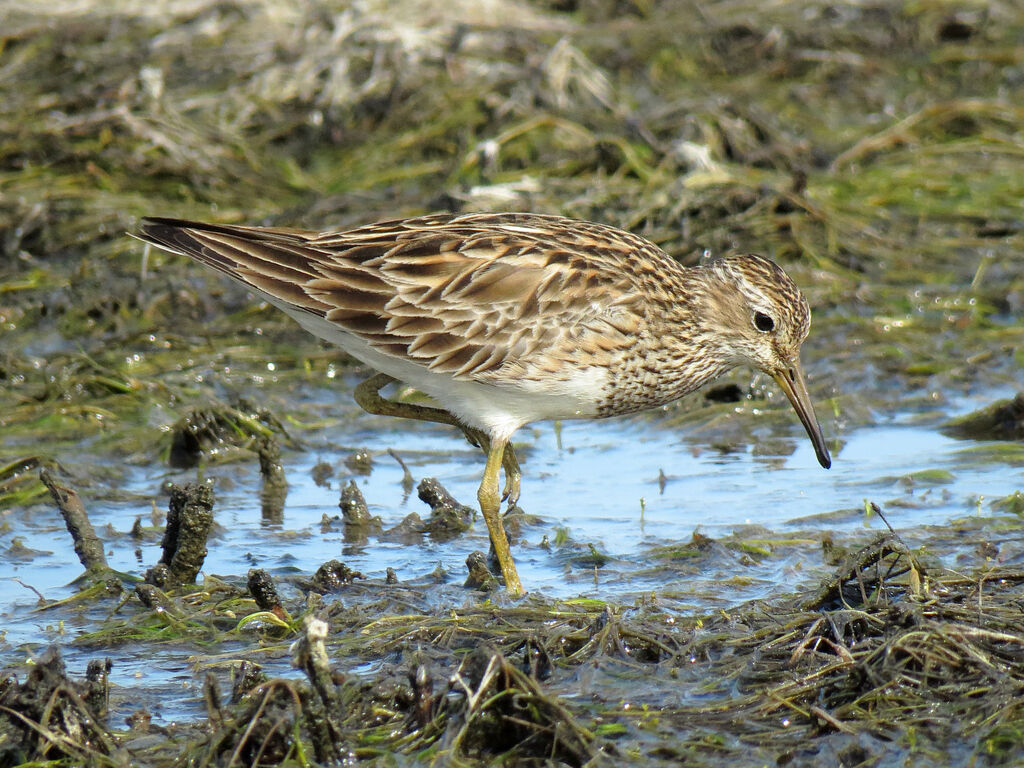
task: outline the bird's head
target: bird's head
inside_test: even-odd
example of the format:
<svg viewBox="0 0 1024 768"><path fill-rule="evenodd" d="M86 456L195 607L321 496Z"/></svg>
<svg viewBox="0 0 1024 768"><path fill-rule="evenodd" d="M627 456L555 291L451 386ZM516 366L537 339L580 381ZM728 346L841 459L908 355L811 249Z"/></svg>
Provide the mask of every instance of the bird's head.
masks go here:
<svg viewBox="0 0 1024 768"><path fill-rule="evenodd" d="M831 460L820 425L813 410L800 363L800 348L810 329L810 308L804 296L785 272L770 260L753 254L720 258L707 265L709 279L701 308L702 322L720 357L730 366L747 365L771 375L786 394L811 439L819 462L825 469L831 466Z"/></svg>

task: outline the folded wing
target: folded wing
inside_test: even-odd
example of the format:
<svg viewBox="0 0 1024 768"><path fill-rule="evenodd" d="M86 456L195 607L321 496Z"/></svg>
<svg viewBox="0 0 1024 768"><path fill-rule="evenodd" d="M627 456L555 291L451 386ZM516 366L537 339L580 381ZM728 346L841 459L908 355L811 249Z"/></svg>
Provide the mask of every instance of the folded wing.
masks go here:
<svg viewBox="0 0 1024 768"><path fill-rule="evenodd" d="M433 216L382 223L343 232L321 233L290 229L211 225L171 219L144 218L140 238L168 251L188 255L232 277L294 315L309 313L322 317L382 352L458 378L486 381L493 377L540 372L553 376L577 355L613 354L626 349L643 323L637 296L622 267L623 252L651 245L629 234L598 225L582 230L578 221L525 214L474 214L459 216Z"/></svg>

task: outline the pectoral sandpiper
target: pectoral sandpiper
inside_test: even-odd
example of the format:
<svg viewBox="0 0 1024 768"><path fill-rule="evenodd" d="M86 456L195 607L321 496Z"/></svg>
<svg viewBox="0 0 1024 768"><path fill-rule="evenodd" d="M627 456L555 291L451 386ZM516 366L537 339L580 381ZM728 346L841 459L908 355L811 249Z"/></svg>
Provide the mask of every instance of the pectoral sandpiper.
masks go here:
<svg viewBox="0 0 1024 768"><path fill-rule="evenodd" d="M144 218L139 238L168 251L192 257L228 275L296 319L306 329L381 372L356 388L356 400L367 411L459 426L487 455L478 499L508 591L516 596L523 591L500 518L501 500L518 501L521 472L509 439L518 428L536 420L609 417L669 403L738 365L749 365L772 376L788 397L809 436L821 466L829 468L831 460L804 381L798 353L811 324L808 303L790 278L772 261L756 255L727 256L697 267L684 267L646 239L609 226L544 215L503 213L429 216L384 222L341 232L219 225L163 218ZM378 391L393 380L401 380L434 398L445 410L386 400ZM503 493L498 491L501 466L507 478Z"/></svg>

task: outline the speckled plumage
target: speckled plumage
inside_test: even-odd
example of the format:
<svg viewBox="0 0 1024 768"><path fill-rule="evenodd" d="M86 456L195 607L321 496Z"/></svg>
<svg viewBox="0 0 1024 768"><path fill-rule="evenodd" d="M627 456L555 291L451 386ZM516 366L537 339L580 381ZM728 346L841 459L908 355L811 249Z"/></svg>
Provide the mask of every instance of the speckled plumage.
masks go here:
<svg viewBox="0 0 1024 768"><path fill-rule="evenodd" d="M167 250L192 257L232 277L287 312L311 332L333 342L372 367L427 392L465 425L481 431L494 443L504 445L518 427L537 419L615 416L671 402L737 365L749 364L773 374L793 402L824 466L830 462L799 369L799 348L810 328L809 304L787 275L771 261L755 255L732 256L687 269L642 237L609 226L535 214L503 213L428 216L380 223L345 231L325 232L203 224L169 219L144 219L140 238Z"/></svg>

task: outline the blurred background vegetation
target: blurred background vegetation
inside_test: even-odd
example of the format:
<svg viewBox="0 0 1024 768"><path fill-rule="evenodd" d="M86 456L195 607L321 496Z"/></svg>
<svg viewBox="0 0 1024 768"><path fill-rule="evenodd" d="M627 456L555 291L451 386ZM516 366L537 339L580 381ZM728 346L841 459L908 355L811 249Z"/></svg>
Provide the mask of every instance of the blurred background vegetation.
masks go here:
<svg viewBox="0 0 1024 768"><path fill-rule="evenodd" d="M808 288L829 359L810 365L833 393L874 386L894 373L923 391L981 379L1004 383L1021 372L1018 321L1024 299L1021 247L1024 228L1024 18L1017 2L715 2L458 0L441 4L420 0L294 3L283 0L117 0L107 3L56 0L44 9L32 3L4 3L0 114L0 339L0 409L9 413L21 397L47 398L36 373L64 353L147 350L150 337L211 320L218 306L197 307L181 293L180 274L202 275L197 267L143 248L123 235L144 214L311 227L339 227L437 210L533 210L599 220L638 231L689 263L703 252L758 251L784 262ZM853 359L847 343L864 345Z"/></svg>
<svg viewBox="0 0 1024 768"><path fill-rule="evenodd" d="M150 438L136 430L174 422L182 404L215 393L207 374L230 355L235 372L264 367L266 359L322 382L334 364L322 347L270 308L251 307L244 293L178 258L151 251L124 235L146 214L318 228L342 227L437 210L531 210L599 220L642 233L688 264L705 252L760 251L784 263L808 292L816 315L807 364L831 434L901 411L933 417L959 392L1011 388L1021 381L1024 217L1024 14L1017 2L815 2L592 0L529 3L512 0L293 2L282 0L117 0L105 4L58 0L48 4L4 2L0 64L0 418L7 459L46 436L51 451L89 439L97 452L112 448L145 461Z"/></svg>

